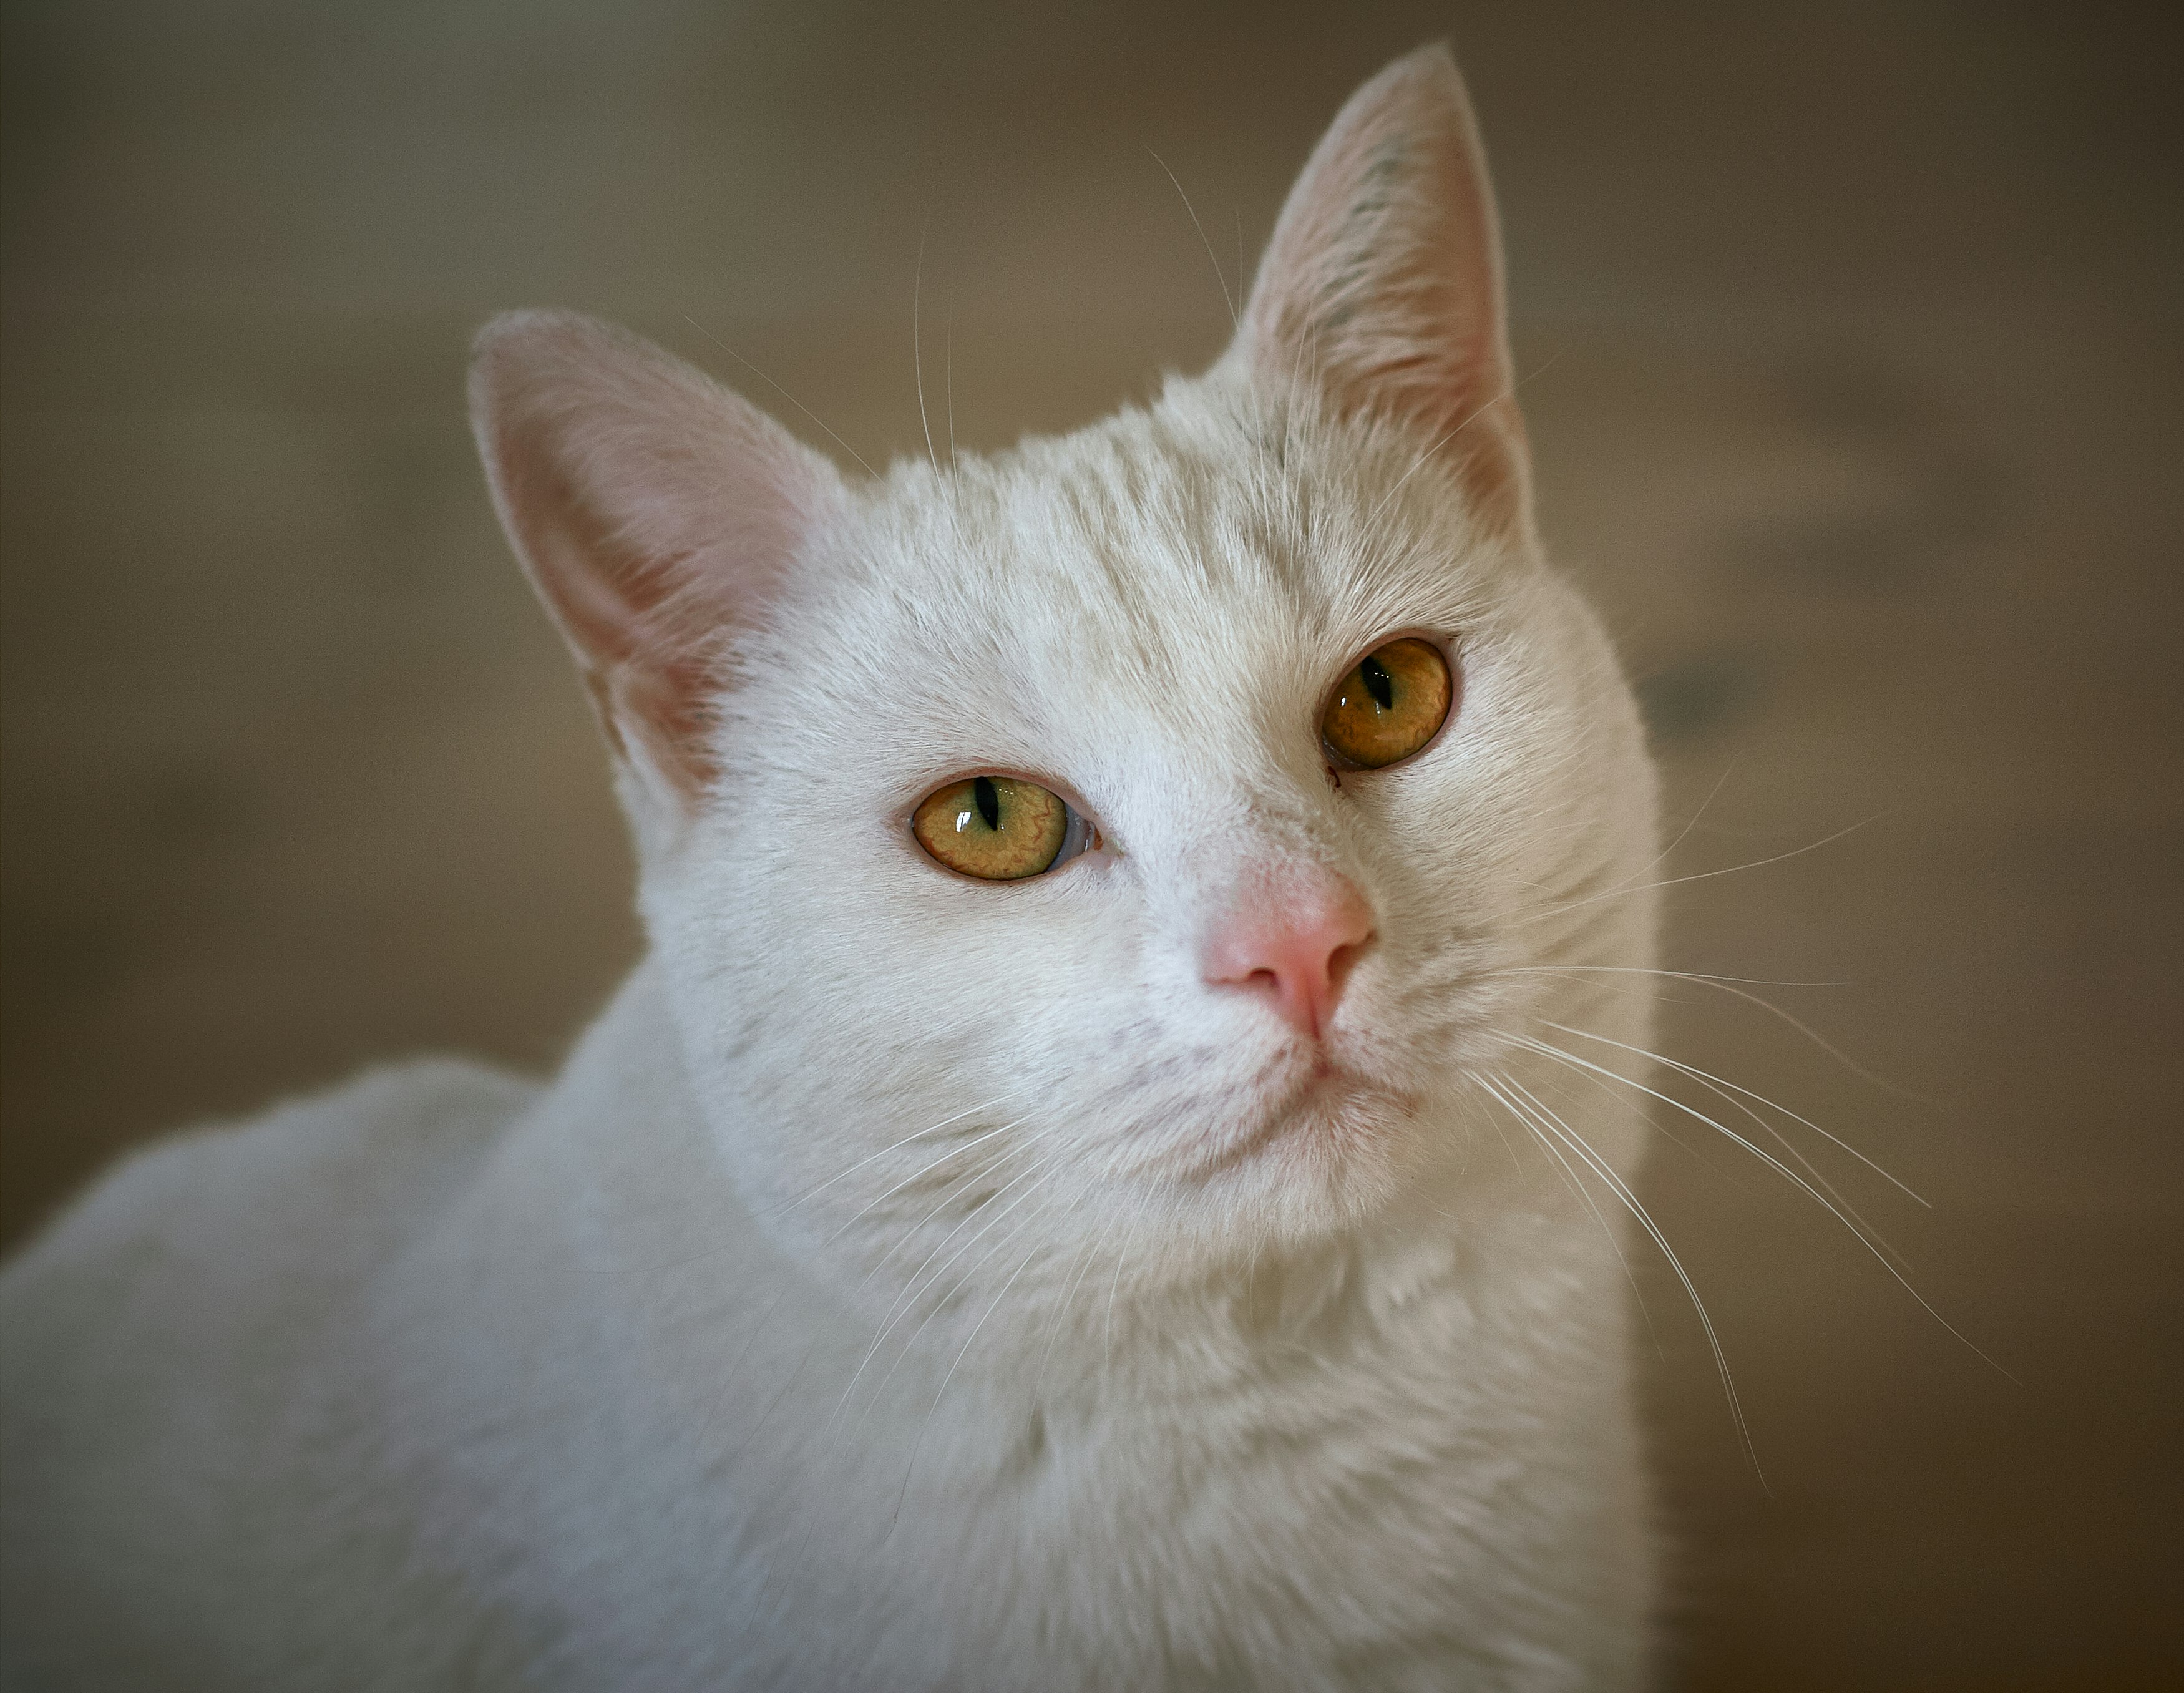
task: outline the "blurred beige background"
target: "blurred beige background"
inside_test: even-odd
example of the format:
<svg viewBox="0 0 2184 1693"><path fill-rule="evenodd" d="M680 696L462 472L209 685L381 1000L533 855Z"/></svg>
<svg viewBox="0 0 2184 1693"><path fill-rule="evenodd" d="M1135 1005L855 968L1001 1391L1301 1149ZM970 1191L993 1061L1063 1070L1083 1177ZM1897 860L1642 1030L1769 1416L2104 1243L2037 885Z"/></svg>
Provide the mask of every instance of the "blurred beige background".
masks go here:
<svg viewBox="0 0 2184 1693"><path fill-rule="evenodd" d="M1814 1156L1910 1260L1918 1289L2017 1380L1982 1364L1813 1206L1725 1145L1663 1146L1646 1194L1710 1303L1743 1393L1769 1489L1743 1464L1701 1335L1665 1272L1643 1277L1660 1340L1647 1384L1669 1523L1680 1545L1673 1679L1689 1689L2105 1689L2182 1685L2180 1292L2181 823L2179 53L2154 12L2057 6L1019 6L7 3L4 8L4 1178L0 1224L11 1241L132 1142L424 1046L547 1066L633 955L627 855L582 699L493 526L460 415L465 340L495 308L566 303L622 319L766 399L733 347L873 459L918 443L911 302L922 242L927 383L967 447L1082 422L1218 350L1226 323L1214 263L1235 280L1310 143L1356 81L1419 40L1452 36L1473 85L1501 182L1547 533L1609 609L1652 713L1679 825L1712 798L1670 867L1696 876L1853 833L1788 860L1674 888L1670 961L1685 969L1832 986L1759 989L1923 1102L1867 1083L1758 1008L1696 988L1668 996L1666 1049L1837 1131L1933 1200L1926 1212L1809 1136ZM1212 240L1210 259L1153 151L1180 177Z"/></svg>

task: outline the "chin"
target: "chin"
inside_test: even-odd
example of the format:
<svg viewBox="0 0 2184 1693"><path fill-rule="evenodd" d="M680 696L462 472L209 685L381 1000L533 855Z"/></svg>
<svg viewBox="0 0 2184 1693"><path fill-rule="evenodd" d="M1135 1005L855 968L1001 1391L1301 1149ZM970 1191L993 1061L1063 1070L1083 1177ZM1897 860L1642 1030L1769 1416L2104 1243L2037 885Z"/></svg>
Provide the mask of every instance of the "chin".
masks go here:
<svg viewBox="0 0 2184 1693"><path fill-rule="evenodd" d="M1240 1229L1285 1238L1318 1239L1366 1220L1385 1206L1397 1191L1402 1171L1415 1161L1421 1105L1417 1095L1325 1054L1300 1055L1241 1099L1234 1117L1206 1124L1179 1144L1166 1176L1190 1200L1219 1206Z"/></svg>

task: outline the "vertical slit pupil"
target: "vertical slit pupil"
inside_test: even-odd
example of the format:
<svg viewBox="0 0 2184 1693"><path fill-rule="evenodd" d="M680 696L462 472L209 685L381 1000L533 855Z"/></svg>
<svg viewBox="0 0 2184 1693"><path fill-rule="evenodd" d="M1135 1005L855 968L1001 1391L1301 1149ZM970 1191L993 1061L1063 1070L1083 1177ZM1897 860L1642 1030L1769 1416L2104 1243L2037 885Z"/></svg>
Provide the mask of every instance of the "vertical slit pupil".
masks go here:
<svg viewBox="0 0 2184 1693"><path fill-rule="evenodd" d="M1368 655L1360 662L1359 669L1367 689L1382 710L1392 709L1393 697L1393 678L1386 666L1375 655Z"/></svg>
<svg viewBox="0 0 2184 1693"><path fill-rule="evenodd" d="M989 829L998 830L1000 819L1000 803L998 791L994 782L985 776L974 779L974 801L978 812Z"/></svg>

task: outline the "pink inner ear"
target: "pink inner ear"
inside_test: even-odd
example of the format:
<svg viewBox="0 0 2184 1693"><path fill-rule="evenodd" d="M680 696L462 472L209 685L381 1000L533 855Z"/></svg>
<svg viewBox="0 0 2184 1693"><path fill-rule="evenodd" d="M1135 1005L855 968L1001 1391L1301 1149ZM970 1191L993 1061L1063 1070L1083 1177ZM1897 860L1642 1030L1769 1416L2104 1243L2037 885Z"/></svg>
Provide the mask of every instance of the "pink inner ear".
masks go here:
<svg viewBox="0 0 2184 1693"><path fill-rule="evenodd" d="M727 588L728 571L710 571L688 556L659 553L616 531L578 487L571 487L548 466L558 485L540 495L532 510L549 514L526 554L534 582L569 639L609 738L619 755L628 756L627 735L639 737L651 760L688 795L696 794L714 772L704 742L705 716L714 650L733 625L734 606L713 591Z"/></svg>
<svg viewBox="0 0 2184 1693"><path fill-rule="evenodd" d="M832 467L739 398L646 342L575 314L540 312L502 318L481 336L472 381L474 420L503 521L540 594L570 642L611 742L626 758L638 747L686 803L716 774L706 737L725 640L764 615L839 485Z"/></svg>
<svg viewBox="0 0 2184 1693"><path fill-rule="evenodd" d="M1377 414L1404 419L1438 442L1474 498L1499 515L1521 515L1526 480L1522 426L1513 399L1503 311L1499 237L1484 159L1462 81L1446 47L1435 46L1400 58L1354 94L1315 151L1284 208L1247 309L1241 338L1253 362L1316 382L1346 415Z"/></svg>

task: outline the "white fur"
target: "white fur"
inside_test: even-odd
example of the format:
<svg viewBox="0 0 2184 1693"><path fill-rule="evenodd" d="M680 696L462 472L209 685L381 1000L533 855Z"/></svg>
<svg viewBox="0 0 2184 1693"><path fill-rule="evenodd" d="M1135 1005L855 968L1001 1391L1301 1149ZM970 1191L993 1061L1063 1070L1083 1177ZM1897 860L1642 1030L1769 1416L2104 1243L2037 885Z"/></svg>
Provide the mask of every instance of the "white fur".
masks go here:
<svg viewBox="0 0 2184 1693"><path fill-rule="evenodd" d="M1643 1150L1635 1114L1518 1044L1546 1017L1646 1046L1644 1000L1535 968L1651 963L1653 785L1631 701L1595 620L1490 492L1523 482L1513 407L1490 454L1444 465L1425 414L1350 382L1334 351L1252 342L1209 373L1080 435L849 488L677 373L700 468L713 416L744 487L780 494L707 677L703 745L675 739L690 643L657 608L715 603L673 589L618 601L621 549L666 532L672 482L616 482L614 435L549 462L486 379L488 462L529 565L627 643L586 662L637 666L601 690L639 833L651 955L548 1087L441 1062L383 1072L245 1127L159 1146L114 1173L0 1279L7 1685L641 1689L1628 1688L1644 1681L1652 1579L1616 1239L1479 1077L1529 1086L1625 1179ZM1263 1004L1203 981L1195 960L1211 916L1303 864L1350 877L1378 920L1329 1038L1348 1086L1295 1104L1307 1060ZM905 820L937 784L982 768L1041 779L1100 822L1106 844L1040 879L978 885L926 860ZM1450 642L1462 693L1444 735L1411 763L1330 781L1313 727L1329 687L1362 652L1405 631ZM510 469L582 459L614 536L557 588ZM481 368L533 373L532 346L638 396L647 371L578 320L533 316L498 332ZM1369 84L1351 127L1462 99L1445 55L1422 53ZM648 557L662 571L737 571L681 542ZM1296 283L1279 238L1256 301Z"/></svg>

